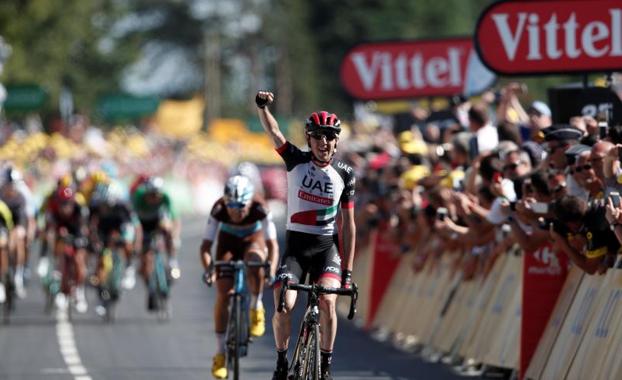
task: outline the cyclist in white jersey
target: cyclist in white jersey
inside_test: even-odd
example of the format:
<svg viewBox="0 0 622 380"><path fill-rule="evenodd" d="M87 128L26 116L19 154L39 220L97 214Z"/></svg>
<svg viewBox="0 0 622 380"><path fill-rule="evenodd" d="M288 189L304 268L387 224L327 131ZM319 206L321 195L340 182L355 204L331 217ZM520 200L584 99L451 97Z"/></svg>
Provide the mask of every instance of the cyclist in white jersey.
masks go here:
<svg viewBox="0 0 622 380"><path fill-rule="evenodd" d="M303 151L285 139L275 119L267 108L274 100L274 94L260 90L256 96L259 119L286 164L288 185L288 199L286 248L277 275L277 280L295 282L304 281L308 272L311 281L329 287L350 287L355 245L354 196L355 179L353 169L341 161L333 160L339 138L340 122L336 115L323 111L312 113L305 123L305 136L311 151ZM284 312L276 312L279 295L278 287L274 290L275 308L273 323L277 353L277 364L273 380L287 379L287 351L291 330L291 312L296 302L296 292L287 292ZM323 295L320 300L321 352L321 380L332 380L330 369L333 347L337 329L336 304L337 295ZM341 230L339 236L336 222L339 208L341 208ZM344 261L340 258L338 248L340 239Z"/></svg>

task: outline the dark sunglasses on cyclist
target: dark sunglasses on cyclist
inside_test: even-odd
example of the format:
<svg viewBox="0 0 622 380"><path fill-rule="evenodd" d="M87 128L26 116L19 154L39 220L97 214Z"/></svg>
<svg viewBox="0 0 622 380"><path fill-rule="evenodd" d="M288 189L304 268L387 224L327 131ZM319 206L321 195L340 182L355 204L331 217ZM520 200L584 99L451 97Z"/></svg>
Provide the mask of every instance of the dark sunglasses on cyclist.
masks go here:
<svg viewBox="0 0 622 380"><path fill-rule="evenodd" d="M512 164L508 164L503 167L504 171L508 171L509 170L513 171L517 169L519 165L519 163L510 163Z"/></svg>
<svg viewBox="0 0 622 380"><path fill-rule="evenodd" d="M241 209L245 207L246 205L245 203L239 202L228 202L227 204L226 202L226 207L232 209Z"/></svg>
<svg viewBox="0 0 622 380"><path fill-rule="evenodd" d="M325 137L327 141L331 141L335 140L338 136L336 133L332 132L325 132L316 131L312 132L309 132L309 136L316 140L320 140Z"/></svg>

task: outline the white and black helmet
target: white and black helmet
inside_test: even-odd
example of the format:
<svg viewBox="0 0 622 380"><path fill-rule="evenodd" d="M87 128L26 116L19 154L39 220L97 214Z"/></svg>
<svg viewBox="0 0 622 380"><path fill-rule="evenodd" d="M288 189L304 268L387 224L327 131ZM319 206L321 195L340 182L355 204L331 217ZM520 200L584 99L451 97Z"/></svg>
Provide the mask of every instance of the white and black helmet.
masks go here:
<svg viewBox="0 0 622 380"><path fill-rule="evenodd" d="M225 202L229 205L247 205L252 200L254 193L254 186L248 177L237 175L228 179L225 185L224 194Z"/></svg>

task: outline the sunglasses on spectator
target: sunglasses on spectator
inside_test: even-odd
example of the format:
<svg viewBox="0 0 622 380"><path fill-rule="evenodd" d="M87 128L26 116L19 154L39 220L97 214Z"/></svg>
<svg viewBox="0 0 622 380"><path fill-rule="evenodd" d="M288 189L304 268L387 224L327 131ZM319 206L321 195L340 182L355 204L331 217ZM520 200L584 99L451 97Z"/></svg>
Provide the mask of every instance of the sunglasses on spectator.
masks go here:
<svg viewBox="0 0 622 380"><path fill-rule="evenodd" d="M518 163L514 163L508 164L503 167L504 171L512 170L512 171L517 169L520 164L520 162L516 162Z"/></svg>
<svg viewBox="0 0 622 380"><path fill-rule="evenodd" d="M571 174L575 173L579 173L583 171L583 170L587 170L585 171L592 169L592 165L586 164L587 165L578 166L573 169L571 169Z"/></svg>
<svg viewBox="0 0 622 380"><path fill-rule="evenodd" d="M245 203L239 202L228 202L227 204L226 202L226 207L232 209L241 209L245 207L246 205Z"/></svg>
<svg viewBox="0 0 622 380"><path fill-rule="evenodd" d="M326 138L327 141L331 141L335 140L338 136L336 133L332 132L323 132L316 131L312 132L308 132L309 136L316 140L322 140L322 138Z"/></svg>

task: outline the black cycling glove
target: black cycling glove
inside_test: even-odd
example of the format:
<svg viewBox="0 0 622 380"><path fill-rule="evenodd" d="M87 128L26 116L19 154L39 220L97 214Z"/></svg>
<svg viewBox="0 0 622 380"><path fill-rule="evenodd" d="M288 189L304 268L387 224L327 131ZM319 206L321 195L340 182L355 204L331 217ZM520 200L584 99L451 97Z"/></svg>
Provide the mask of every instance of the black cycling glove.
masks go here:
<svg viewBox="0 0 622 380"><path fill-rule="evenodd" d="M341 285L343 289L344 288L350 289L352 285L352 273L351 271L347 269L343 269L342 272L342 281Z"/></svg>
<svg viewBox="0 0 622 380"><path fill-rule="evenodd" d="M269 100L267 97L265 98L260 97L259 94L257 94L255 100L257 107L262 109L265 108L266 105L268 105Z"/></svg>

